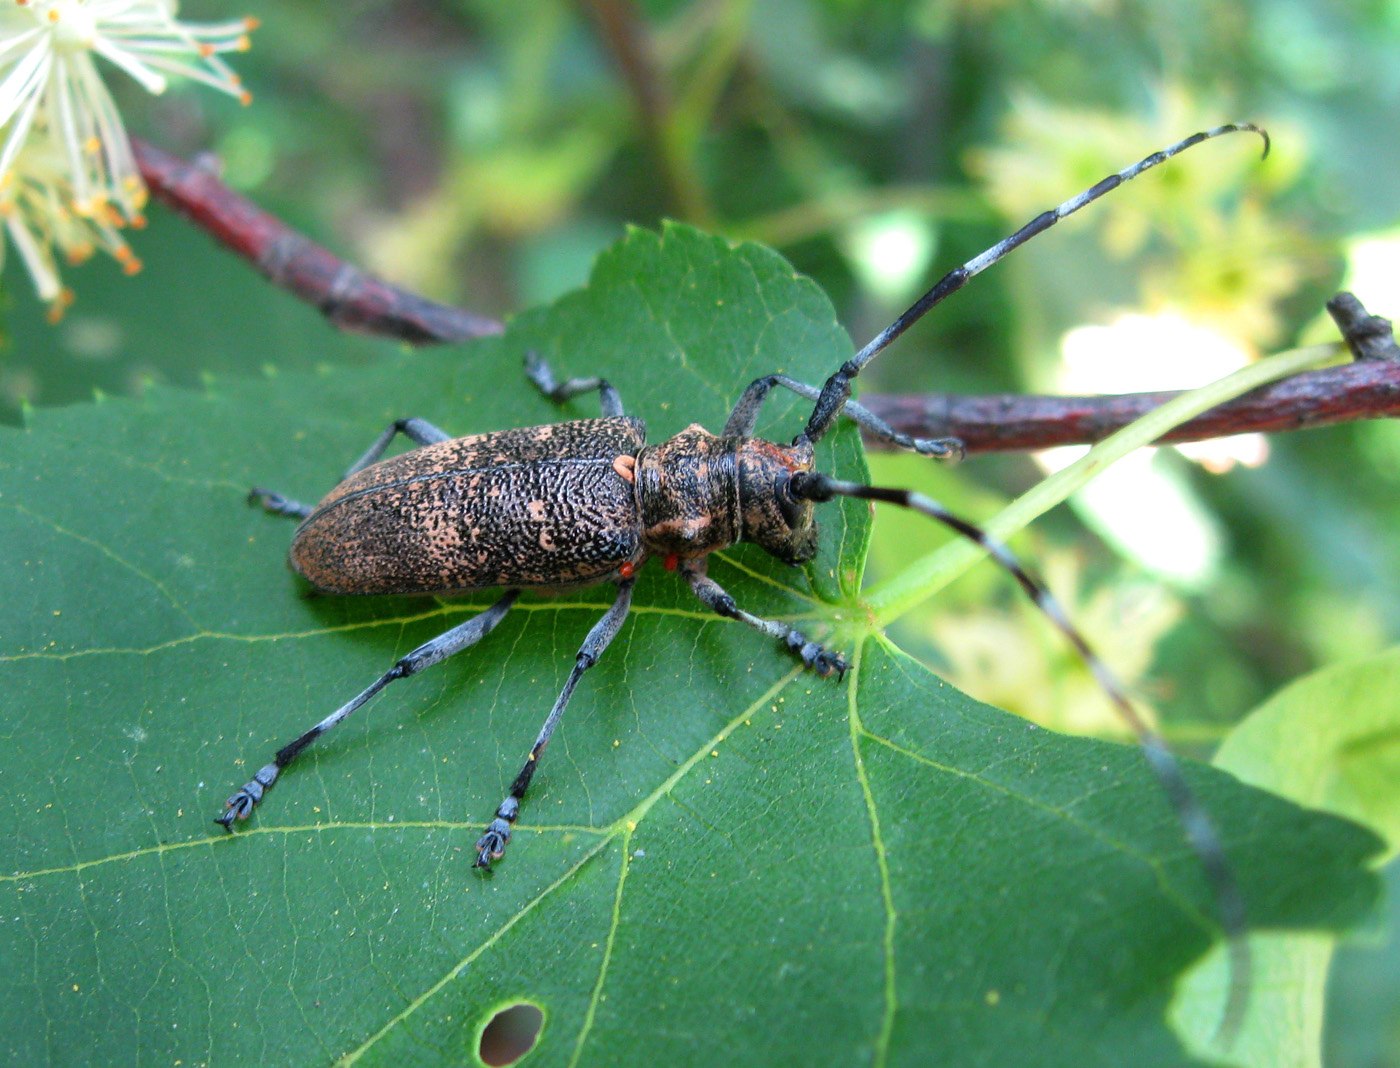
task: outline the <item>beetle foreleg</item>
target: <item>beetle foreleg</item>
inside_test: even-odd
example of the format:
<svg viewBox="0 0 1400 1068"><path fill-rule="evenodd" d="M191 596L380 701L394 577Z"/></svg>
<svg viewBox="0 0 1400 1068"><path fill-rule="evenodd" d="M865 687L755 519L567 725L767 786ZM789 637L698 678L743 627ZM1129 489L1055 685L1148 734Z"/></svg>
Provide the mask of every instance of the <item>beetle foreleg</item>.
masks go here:
<svg viewBox="0 0 1400 1068"><path fill-rule="evenodd" d="M873 436L889 441L897 447L939 459L960 460L964 452L963 442L955 438L916 438L898 431L868 409L856 402L847 400L841 412ZM820 388L777 374L771 374L755 380L746 389L730 415L723 432L723 436L752 437L762 405L774 386L780 386L808 400L817 401L821 395Z"/></svg>
<svg viewBox="0 0 1400 1068"><path fill-rule="evenodd" d="M577 395L595 390L600 394L601 414L605 417L620 417L625 415L619 393L607 380L596 376L572 378L562 383L557 382L550 367L544 359L531 350L525 354L525 370L527 378L545 397L557 403L563 403Z"/></svg>
<svg viewBox="0 0 1400 1068"><path fill-rule="evenodd" d="M490 869L492 862L502 856L511 836L511 828L519 813L520 803L530 784L543 752L560 721L577 683L584 673L596 663L621 628L629 610L632 596L633 580L618 582L618 596L607 612L592 628L578 651L575 664L530 750L528 757L512 784L507 795L476 845L478 852L474 867Z"/></svg>
<svg viewBox="0 0 1400 1068"><path fill-rule="evenodd" d="M807 638L802 632L781 622L761 618L739 608L733 597L706 574L706 558L701 557L682 563L681 569L696 596L708 607L719 615L736 620L784 642L787 648L801 659L804 665L824 677L833 673L842 678L849 665L841 654L831 651Z"/></svg>
<svg viewBox="0 0 1400 1068"><path fill-rule="evenodd" d="M253 778L227 800L225 812L214 820L230 831L235 820L246 819L281 772L316 739L366 703L390 682L412 675L457 653L479 641L501 621L519 594L519 590L510 590L490 608L424 644L403 657L386 673L355 697L276 753L273 762L262 767Z"/></svg>

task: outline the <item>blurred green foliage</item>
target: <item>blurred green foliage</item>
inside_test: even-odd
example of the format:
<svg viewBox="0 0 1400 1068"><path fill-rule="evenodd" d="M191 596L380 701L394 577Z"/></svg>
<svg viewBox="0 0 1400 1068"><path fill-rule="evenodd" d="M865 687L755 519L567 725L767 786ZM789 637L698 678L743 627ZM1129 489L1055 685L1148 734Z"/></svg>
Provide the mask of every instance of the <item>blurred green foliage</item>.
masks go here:
<svg viewBox="0 0 1400 1068"><path fill-rule="evenodd" d="M236 8L264 21L239 69L256 98L252 108L178 89L156 101L118 93L132 130L176 152L215 151L231 184L352 261L430 295L502 318L580 284L595 253L632 225L679 217L726 236L770 242L830 293L857 344L873 334L940 272L1107 172L1200 127L1246 118L1270 127L1276 151L1264 165L1243 137L1209 145L1138 181L980 278L874 365L864 389L977 392L1056 388L1064 332L1127 312L1182 314L1254 354L1330 337L1319 309L1339 284L1355 285L1374 313L1396 316L1397 272L1359 271L1358 240L1400 227L1400 4L1392 0L1254 0L1248 3L1087 0L860 3L848 0L531 4L252 0ZM1088 630L1101 636L1180 745L1208 748L1237 717L1287 680L1327 662L1383 649L1400 632L1400 425L1377 422L1273 437L1268 464L1218 477L1172 455L1158 458L1177 500L1197 511L1221 548L1193 582L1174 584L1130 543L1107 547L1066 516L1050 517L1021 549L1044 562ZM59 327L48 327L15 262L5 264L0 418L18 419L20 403L63 404L135 388L148 377L193 386L202 375L371 359L386 345L342 336L159 207L135 242L147 270L132 281L105 263L69 273L79 301ZM985 567L967 576L899 636L974 693L1044 719L1082 686L1081 670ZM983 518L1039 475L1028 459L999 456L938 473L903 459L875 465ZM872 563L889 568L935 539L917 520L884 516ZM1350 1063L1400 1063L1392 1006L1389 1045L1350 1034L1334 1040ZM1172 360L1124 350L1118 362L1160 373ZM222 17L228 5L188 0L188 18ZM1396 1002L1394 968L1378 997Z"/></svg>

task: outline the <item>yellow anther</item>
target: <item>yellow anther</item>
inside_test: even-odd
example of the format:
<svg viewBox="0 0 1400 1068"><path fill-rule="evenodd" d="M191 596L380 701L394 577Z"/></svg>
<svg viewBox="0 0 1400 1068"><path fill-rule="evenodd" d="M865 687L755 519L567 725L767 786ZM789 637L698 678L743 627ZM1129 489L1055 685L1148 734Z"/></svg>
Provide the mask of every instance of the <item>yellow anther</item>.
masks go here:
<svg viewBox="0 0 1400 1068"><path fill-rule="evenodd" d="M50 304L47 314L47 318L50 324L57 324L62 318L68 306L73 303L75 298L71 289L64 287Z"/></svg>

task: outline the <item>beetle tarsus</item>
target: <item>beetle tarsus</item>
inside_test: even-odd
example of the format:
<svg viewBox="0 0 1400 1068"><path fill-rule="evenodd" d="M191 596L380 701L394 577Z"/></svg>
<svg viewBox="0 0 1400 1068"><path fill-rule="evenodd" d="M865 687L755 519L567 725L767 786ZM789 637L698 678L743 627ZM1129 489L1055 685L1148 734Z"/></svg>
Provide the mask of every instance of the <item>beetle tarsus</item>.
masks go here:
<svg viewBox="0 0 1400 1068"><path fill-rule="evenodd" d="M213 820L227 831L232 832L234 821L247 819L268 788L275 782L280 770L277 764L273 763L262 767L252 779L227 799L224 812Z"/></svg>
<svg viewBox="0 0 1400 1068"><path fill-rule="evenodd" d="M502 857L511 835L510 823L498 817L489 824L487 830L476 843L478 854L473 866L480 869L491 870L492 863Z"/></svg>
<svg viewBox="0 0 1400 1068"><path fill-rule="evenodd" d="M259 506L271 514L303 519L311 515L312 507L278 493L258 487L250 489L246 499L249 504Z"/></svg>
<svg viewBox="0 0 1400 1068"><path fill-rule="evenodd" d="M801 659L805 667L825 678L834 673L840 678L850 666L841 654L830 651L786 623L756 616L740 608L734 598L706 573L706 560L701 557L685 561L682 570L697 597L708 607L721 616L734 619L781 641L791 653Z"/></svg>
<svg viewBox="0 0 1400 1068"><path fill-rule="evenodd" d="M823 646L807 639L798 631L790 631L787 640L788 648L803 661L804 666L822 677L827 677L834 673L840 680L850 666L841 653L828 650Z"/></svg>
<svg viewBox="0 0 1400 1068"><path fill-rule="evenodd" d="M498 808L494 818L487 826L484 833L475 845L478 852L474 867L490 871L493 861L502 857L512 835L512 825L519 812L519 798L512 792Z"/></svg>
<svg viewBox="0 0 1400 1068"><path fill-rule="evenodd" d="M921 438L911 438L911 449L921 455L953 463L961 462L966 457L966 445L961 439L953 437L931 439Z"/></svg>

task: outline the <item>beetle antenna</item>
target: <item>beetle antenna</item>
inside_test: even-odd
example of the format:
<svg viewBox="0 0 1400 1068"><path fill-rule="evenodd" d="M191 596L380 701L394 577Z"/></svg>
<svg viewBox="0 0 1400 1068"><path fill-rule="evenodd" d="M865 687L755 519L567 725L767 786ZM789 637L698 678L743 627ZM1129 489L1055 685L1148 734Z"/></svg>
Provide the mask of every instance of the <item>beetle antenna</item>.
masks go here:
<svg viewBox="0 0 1400 1068"><path fill-rule="evenodd" d="M805 429L794 442L819 440L831 427L850 396L852 381L866 365L930 310L965 285L969 279L986 269L1035 236L1126 182L1193 146L1222 135L1239 132L1256 132L1264 141L1263 155L1267 157L1270 142L1267 131L1251 123L1233 123L1219 126L1197 133L1150 155L1099 182L1056 207L1042 213L1011 235L946 274L888 327L873 339L826 381Z"/></svg>
<svg viewBox="0 0 1400 1068"><path fill-rule="evenodd" d="M841 481L817 472L798 472L792 476L788 489L794 497L820 503L844 496L894 504L926 515L983 548L1002 568L1011 574L1037 608L1053 623L1080 656L1136 737L1147 764L1167 796L1188 841L1207 875L1228 947L1232 980L1216 1038L1227 1048L1232 1044L1248 1004L1251 969L1244 902L1216 826L1185 779L1181 766L1159 734L1146 721L1128 697L1124 686L1095 652L1045 585L1028 573L1008 547L988 533L952 513L930 497L912 491Z"/></svg>

